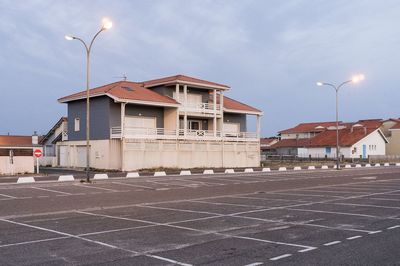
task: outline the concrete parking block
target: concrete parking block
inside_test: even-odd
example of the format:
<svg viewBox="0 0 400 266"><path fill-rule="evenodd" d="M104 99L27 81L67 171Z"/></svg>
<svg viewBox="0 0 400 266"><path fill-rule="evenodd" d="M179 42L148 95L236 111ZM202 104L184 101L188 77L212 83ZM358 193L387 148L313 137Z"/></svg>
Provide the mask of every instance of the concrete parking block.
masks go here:
<svg viewBox="0 0 400 266"><path fill-rule="evenodd" d="M61 175L60 177L59 175L58 181L74 181L74 179L73 175Z"/></svg>
<svg viewBox="0 0 400 266"><path fill-rule="evenodd" d="M316 169L315 166L310 166L309 165L308 170L315 170Z"/></svg>
<svg viewBox="0 0 400 266"><path fill-rule="evenodd" d="M298 170L302 170L302 168L298 166L296 166L296 168L295 166L293 170L298 171Z"/></svg>
<svg viewBox="0 0 400 266"><path fill-rule="evenodd" d="M330 168L326 165L324 165L320 168L323 169L328 169Z"/></svg>
<svg viewBox="0 0 400 266"><path fill-rule="evenodd" d="M254 172L253 168L246 168L244 171L244 172L249 173L250 172Z"/></svg>
<svg viewBox="0 0 400 266"><path fill-rule="evenodd" d="M191 171L189 170L182 170L180 173L180 175L191 175Z"/></svg>
<svg viewBox="0 0 400 266"><path fill-rule="evenodd" d="M366 164L365 167L371 167L371 164Z"/></svg>
<svg viewBox="0 0 400 266"><path fill-rule="evenodd" d="M379 167L382 166L378 163L377 163L373 166L375 167Z"/></svg>
<svg viewBox="0 0 400 266"><path fill-rule="evenodd" d="M166 172L164 171L158 171L154 173L154 176L166 176Z"/></svg>
<svg viewBox="0 0 400 266"><path fill-rule="evenodd" d="M279 167L278 171L287 171L287 168L285 167Z"/></svg>
<svg viewBox="0 0 400 266"><path fill-rule="evenodd" d="M399 166L400 166L400 163L397 163L394 165Z"/></svg>
<svg viewBox="0 0 400 266"><path fill-rule="evenodd" d="M93 179L96 180L108 179L108 175L106 174L95 174Z"/></svg>
<svg viewBox="0 0 400 266"><path fill-rule="evenodd" d="M139 173L137 172L131 172L126 174L128 175L125 177L129 178L133 178L140 177Z"/></svg>
<svg viewBox="0 0 400 266"><path fill-rule="evenodd" d="M204 170L203 174L214 174L214 171L211 169L208 169Z"/></svg>
<svg viewBox="0 0 400 266"><path fill-rule="evenodd" d="M388 163L384 163L385 168L386 167L390 166L390 164Z"/></svg>
<svg viewBox="0 0 400 266"><path fill-rule="evenodd" d="M235 172L234 169L227 169L226 168L225 173L234 173Z"/></svg>
<svg viewBox="0 0 400 266"><path fill-rule="evenodd" d="M31 183L35 182L35 181L34 177L19 177L17 181L17 183Z"/></svg>
<svg viewBox="0 0 400 266"><path fill-rule="evenodd" d="M347 164L346 163L345 168L351 168L353 167L349 164Z"/></svg>
<svg viewBox="0 0 400 266"><path fill-rule="evenodd" d="M361 168L362 167L361 164L357 164L356 163L355 168Z"/></svg>
<svg viewBox="0 0 400 266"><path fill-rule="evenodd" d="M264 168L263 167L262 172L269 172L272 170L269 168Z"/></svg>

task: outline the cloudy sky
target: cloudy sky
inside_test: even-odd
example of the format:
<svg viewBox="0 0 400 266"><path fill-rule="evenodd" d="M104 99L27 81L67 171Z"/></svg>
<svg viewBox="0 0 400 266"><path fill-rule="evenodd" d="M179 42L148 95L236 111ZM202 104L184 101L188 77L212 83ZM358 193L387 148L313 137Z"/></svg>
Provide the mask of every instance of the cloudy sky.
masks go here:
<svg viewBox="0 0 400 266"><path fill-rule="evenodd" d="M345 87L340 93L341 119L345 121L372 118L399 117L400 79L400 0L334 0L267 0L220 1L216 0L163 0L134 1L130 0L100 1L32 1L0 0L0 75L1 79L0 134L31 134L34 130L44 134L62 115L66 115L66 105L57 103L58 98L83 89L85 85L84 51L80 43L65 41L64 34L72 34L87 39L100 27L101 19L106 16L113 20L114 27L100 36L94 47L92 61L92 87L118 81L123 74L133 81L139 81L177 74L184 74L230 85L232 89L227 95L264 110L261 130L265 136L275 135L278 130L294 126L300 122L327 121L335 119L334 89L314 86L317 80L339 83L358 73L363 73L366 78L363 83Z"/></svg>

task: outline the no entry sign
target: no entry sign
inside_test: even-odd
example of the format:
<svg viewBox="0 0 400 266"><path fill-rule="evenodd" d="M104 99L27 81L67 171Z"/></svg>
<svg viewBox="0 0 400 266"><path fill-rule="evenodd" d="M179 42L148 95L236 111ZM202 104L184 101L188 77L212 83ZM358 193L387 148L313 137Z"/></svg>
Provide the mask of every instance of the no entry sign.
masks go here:
<svg viewBox="0 0 400 266"><path fill-rule="evenodd" d="M34 152L34 156L38 158L40 158L42 155L42 151L38 149L37 148Z"/></svg>

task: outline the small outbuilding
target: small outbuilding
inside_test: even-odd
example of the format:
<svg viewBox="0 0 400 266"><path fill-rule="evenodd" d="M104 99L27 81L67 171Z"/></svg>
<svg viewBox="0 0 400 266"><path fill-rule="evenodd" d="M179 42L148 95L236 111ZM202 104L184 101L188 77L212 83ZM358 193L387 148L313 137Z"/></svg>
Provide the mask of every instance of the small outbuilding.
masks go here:
<svg viewBox="0 0 400 266"><path fill-rule="evenodd" d="M34 171L35 162L33 154L34 149L39 148L38 141L38 135L28 136L22 136L0 135L0 175L10 175L28 173L33 173Z"/></svg>

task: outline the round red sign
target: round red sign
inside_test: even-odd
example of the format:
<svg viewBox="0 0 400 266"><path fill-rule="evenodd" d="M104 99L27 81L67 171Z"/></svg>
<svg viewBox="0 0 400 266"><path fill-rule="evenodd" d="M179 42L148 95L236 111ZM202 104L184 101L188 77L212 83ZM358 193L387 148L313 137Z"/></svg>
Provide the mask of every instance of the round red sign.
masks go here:
<svg viewBox="0 0 400 266"><path fill-rule="evenodd" d="M38 149L37 148L34 152L34 156L38 158L42 156L42 151Z"/></svg>

